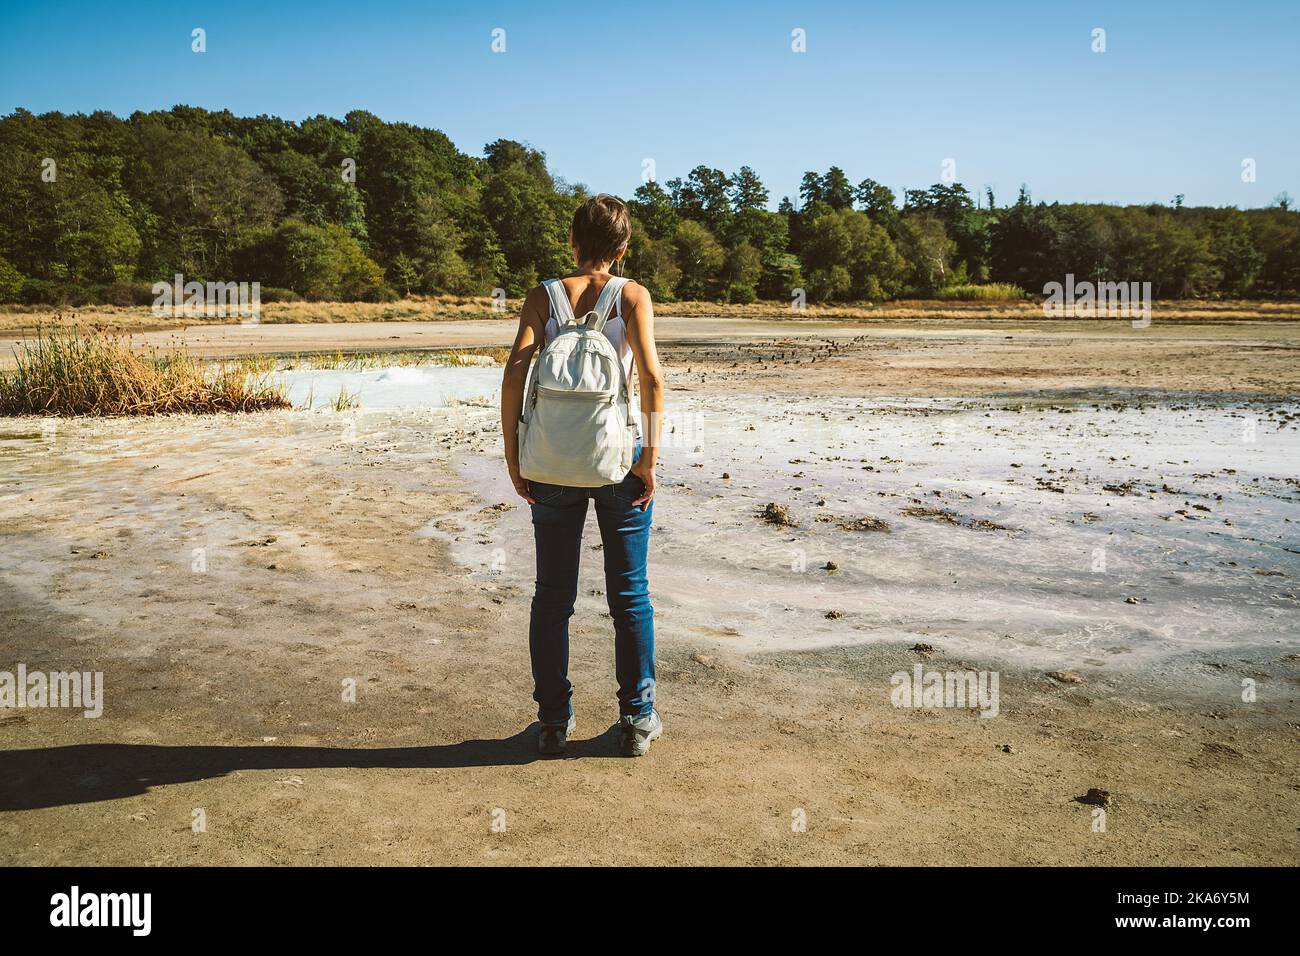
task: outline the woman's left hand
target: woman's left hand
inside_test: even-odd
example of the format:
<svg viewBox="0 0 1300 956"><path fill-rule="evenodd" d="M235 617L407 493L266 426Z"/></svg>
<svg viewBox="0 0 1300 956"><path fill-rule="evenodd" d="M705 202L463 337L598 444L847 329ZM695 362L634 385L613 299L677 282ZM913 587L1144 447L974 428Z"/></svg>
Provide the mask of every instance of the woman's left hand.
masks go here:
<svg viewBox="0 0 1300 956"><path fill-rule="evenodd" d="M642 495L632 502L633 507L640 505L643 511L647 508L650 502L654 497L656 492L655 465L643 459L637 461L629 471L634 474L642 481L644 488Z"/></svg>

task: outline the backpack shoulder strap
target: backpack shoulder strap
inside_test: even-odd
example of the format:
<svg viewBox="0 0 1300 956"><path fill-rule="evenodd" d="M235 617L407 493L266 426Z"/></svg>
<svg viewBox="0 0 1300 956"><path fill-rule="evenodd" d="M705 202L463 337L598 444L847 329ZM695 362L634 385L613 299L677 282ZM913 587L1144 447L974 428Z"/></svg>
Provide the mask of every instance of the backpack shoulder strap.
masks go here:
<svg viewBox="0 0 1300 956"><path fill-rule="evenodd" d="M547 291L551 303L551 307L558 324L562 327L568 323L577 321L568 298L567 292L563 283L559 278L546 280L543 284Z"/></svg>
<svg viewBox="0 0 1300 956"><path fill-rule="evenodd" d="M609 278L592 310L597 315L597 319L593 327L597 330L602 330L616 304L620 301L621 291L629 280L625 277L615 277Z"/></svg>

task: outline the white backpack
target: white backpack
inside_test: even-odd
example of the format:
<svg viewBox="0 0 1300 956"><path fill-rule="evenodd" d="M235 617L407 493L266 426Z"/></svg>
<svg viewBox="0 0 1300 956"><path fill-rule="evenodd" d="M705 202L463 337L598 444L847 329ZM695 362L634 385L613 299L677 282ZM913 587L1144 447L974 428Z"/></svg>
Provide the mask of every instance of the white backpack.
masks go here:
<svg viewBox="0 0 1300 956"><path fill-rule="evenodd" d="M535 361L518 428L520 474L527 480L574 487L596 487L620 482L631 468L638 425L632 411L630 389L623 363L603 329L627 279L610 277L592 310L579 321L574 315L563 283L557 278L544 283L560 331L546 344Z"/></svg>

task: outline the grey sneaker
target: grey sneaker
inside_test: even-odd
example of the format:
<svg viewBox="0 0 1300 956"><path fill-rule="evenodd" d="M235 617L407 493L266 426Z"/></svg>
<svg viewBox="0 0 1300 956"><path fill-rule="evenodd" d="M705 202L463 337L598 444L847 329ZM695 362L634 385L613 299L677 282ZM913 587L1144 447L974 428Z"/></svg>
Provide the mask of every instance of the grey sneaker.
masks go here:
<svg viewBox="0 0 1300 956"><path fill-rule="evenodd" d="M633 757L645 755L650 748L651 742L660 737L663 731L662 721L657 712L653 710L648 717L636 718L625 715L619 719L620 750L623 756Z"/></svg>
<svg viewBox="0 0 1300 956"><path fill-rule="evenodd" d="M565 751L567 743L567 735L573 733L576 727L576 717L571 715L566 725L554 724L541 724L538 733L538 749L541 754L551 756L562 755Z"/></svg>

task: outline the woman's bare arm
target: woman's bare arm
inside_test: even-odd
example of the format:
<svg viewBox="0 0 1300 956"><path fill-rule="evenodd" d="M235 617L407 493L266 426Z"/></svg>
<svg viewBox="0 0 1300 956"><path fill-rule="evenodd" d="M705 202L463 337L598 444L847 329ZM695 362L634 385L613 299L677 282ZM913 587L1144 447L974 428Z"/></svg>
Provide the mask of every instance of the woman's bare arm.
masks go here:
<svg viewBox="0 0 1300 956"><path fill-rule="evenodd" d="M642 449L640 457L631 469L644 483L646 492L633 504L640 504L644 510L655 494L656 487L655 476L664 407L664 380L655 343L653 305L648 290L632 281L624 289L626 308L624 312L629 342L636 366L640 396L642 428Z"/></svg>
<svg viewBox="0 0 1300 956"><path fill-rule="evenodd" d="M534 353L544 339L548 297L544 288L539 286L528 293L521 311L517 333L504 371L501 394L501 416L505 458L512 483L517 493L530 504L534 503L527 482L519 473L518 424L522 410L529 367Z"/></svg>

